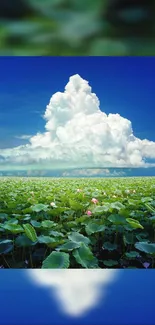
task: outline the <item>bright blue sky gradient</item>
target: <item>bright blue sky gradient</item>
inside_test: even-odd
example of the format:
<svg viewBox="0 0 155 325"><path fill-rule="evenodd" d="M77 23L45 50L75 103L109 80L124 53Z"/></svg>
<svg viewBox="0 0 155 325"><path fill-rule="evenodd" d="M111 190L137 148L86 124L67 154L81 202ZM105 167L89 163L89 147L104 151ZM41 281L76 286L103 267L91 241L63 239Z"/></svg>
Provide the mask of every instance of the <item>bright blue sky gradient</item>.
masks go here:
<svg viewBox="0 0 155 325"><path fill-rule="evenodd" d="M155 58L148 57L0 57L0 149L11 148L28 143L28 140L20 139L18 137L24 135L36 135L38 131L42 134L45 130L45 121L42 117L52 95L58 91L63 92L70 76L78 74L83 78L87 80L100 101L100 109L107 114L112 113L118 113L123 117L128 119L132 122L133 132L137 138L155 141L155 130L154 126L155 116L155 97L154 93L155 77Z"/></svg>
<svg viewBox="0 0 155 325"><path fill-rule="evenodd" d="M85 317L81 317L78 319L69 318L59 312L57 304L55 300L46 288L34 286L29 279L25 277L26 270L0 270L0 297L1 309L0 325L56 325L72 324L81 325L87 324L92 325L96 324L101 325L154 325L154 311L153 307L155 283L154 278L155 274L155 270L120 270L121 274L117 281L109 285L109 289L106 296L105 303L101 303Z"/></svg>
<svg viewBox="0 0 155 325"><path fill-rule="evenodd" d="M155 58L139 57L63 57L0 57L0 64L0 148L11 147L24 143L24 141L15 138L15 136L26 134L34 134L38 131L43 132L45 123L40 114L43 114L51 96L58 91L63 91L66 84L70 76L77 73L81 75L84 79L88 80L93 90L97 95L100 100L101 104L100 108L107 113L118 113L122 116L132 121L134 134L142 139L145 138L155 141L155 130L154 126L155 116L155 97L154 93L155 79Z"/></svg>

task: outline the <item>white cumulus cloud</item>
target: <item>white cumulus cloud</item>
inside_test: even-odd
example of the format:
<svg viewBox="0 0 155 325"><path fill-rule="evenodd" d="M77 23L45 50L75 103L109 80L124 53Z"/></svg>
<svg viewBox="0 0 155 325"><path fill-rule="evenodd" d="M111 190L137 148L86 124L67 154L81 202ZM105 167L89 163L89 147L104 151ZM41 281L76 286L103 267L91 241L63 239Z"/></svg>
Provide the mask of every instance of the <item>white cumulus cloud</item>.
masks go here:
<svg viewBox="0 0 155 325"><path fill-rule="evenodd" d="M33 136L29 135L23 135L19 136L15 136L15 138L23 140L27 140L31 138Z"/></svg>
<svg viewBox="0 0 155 325"><path fill-rule="evenodd" d="M59 309L63 312L71 316L76 317L82 316L84 315L99 304L101 298L103 304L103 299L106 297L107 287L109 283L116 279L118 272L117 270L109 269L100 270L98 269L89 269L81 270L83 269L52 270L37 270L26 270L26 273L32 280L36 284L48 287L51 292L56 299L58 303Z"/></svg>
<svg viewBox="0 0 155 325"><path fill-rule="evenodd" d="M131 121L117 114L105 114L100 108L100 102L95 93L93 93L89 83L77 74L70 77L69 81L65 87L64 92L57 92L51 98L49 103L46 108L44 115L45 123L45 132L36 134L29 139L27 144L13 148L3 149L0 150L0 168L4 170L7 166L25 168L42 168L46 169L72 167L81 167L85 168L90 167L136 167L155 166L155 142L144 139L142 140L134 136ZM152 162L149 162L150 158Z"/></svg>

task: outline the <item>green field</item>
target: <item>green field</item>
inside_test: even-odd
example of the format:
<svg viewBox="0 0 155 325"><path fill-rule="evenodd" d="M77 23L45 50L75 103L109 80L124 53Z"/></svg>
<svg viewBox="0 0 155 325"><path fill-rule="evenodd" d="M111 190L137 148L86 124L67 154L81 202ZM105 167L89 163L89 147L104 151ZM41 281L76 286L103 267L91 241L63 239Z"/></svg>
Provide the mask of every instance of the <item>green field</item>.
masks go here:
<svg viewBox="0 0 155 325"><path fill-rule="evenodd" d="M155 178L76 178L72 179L66 178L0 178L0 268L7 268L126 268L155 268Z"/></svg>

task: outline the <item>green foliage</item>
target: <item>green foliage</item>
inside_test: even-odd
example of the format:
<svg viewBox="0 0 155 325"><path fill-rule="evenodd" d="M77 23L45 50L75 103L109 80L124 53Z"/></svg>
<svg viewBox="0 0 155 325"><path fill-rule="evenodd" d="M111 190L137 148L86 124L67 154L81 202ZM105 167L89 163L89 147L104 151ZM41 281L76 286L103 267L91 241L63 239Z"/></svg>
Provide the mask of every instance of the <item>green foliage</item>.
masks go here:
<svg viewBox="0 0 155 325"><path fill-rule="evenodd" d="M154 254L155 256L155 244L153 243L141 242L139 242L135 244L135 247L139 250L149 254Z"/></svg>
<svg viewBox="0 0 155 325"><path fill-rule="evenodd" d="M104 260L103 262L105 266L112 267L118 265L118 262L115 260Z"/></svg>
<svg viewBox="0 0 155 325"><path fill-rule="evenodd" d="M8 223L10 222L6 223L3 225L1 225L2 228L9 231L14 234L20 233L24 231L22 227L19 225L12 223Z"/></svg>
<svg viewBox="0 0 155 325"><path fill-rule="evenodd" d="M69 254L65 253L57 252L53 252L43 261L42 268L45 269L54 269L52 268L61 269L68 268L69 266Z"/></svg>
<svg viewBox="0 0 155 325"><path fill-rule="evenodd" d="M117 11L114 5L116 1L108 0L24 0L7 0L8 5L5 5L5 11L2 3L6 0L1 0L0 9L0 55L30 55L35 56L39 55L66 56L82 55L125 56L135 55L140 56L155 55L155 44L154 40L155 36L155 1L153 0L150 6L149 2L145 8L139 1L139 7L137 11L136 7L137 0L132 7L126 5L126 0L124 0L124 8L120 7Z"/></svg>
<svg viewBox="0 0 155 325"><path fill-rule="evenodd" d="M31 207L32 211L38 212L43 211L47 211L48 209L48 205L42 204L37 204Z"/></svg>
<svg viewBox="0 0 155 325"><path fill-rule="evenodd" d="M55 243L55 239L49 236L42 235L41 234L38 238L39 243L43 243L49 245L47 244Z"/></svg>
<svg viewBox="0 0 155 325"><path fill-rule="evenodd" d="M104 242L104 244L102 248L108 250L108 251L112 251L117 249L117 245L114 243L108 242Z"/></svg>
<svg viewBox="0 0 155 325"><path fill-rule="evenodd" d="M136 251L133 251L125 253L125 256L130 259L131 257L131 259L135 258L139 255Z"/></svg>
<svg viewBox="0 0 155 325"><path fill-rule="evenodd" d="M69 242L67 242L59 247L58 246L57 250L68 251L72 251L72 250L80 247L80 243L68 241Z"/></svg>
<svg viewBox="0 0 155 325"><path fill-rule="evenodd" d="M106 226L104 225L100 225L94 222L93 224L93 222L89 222L87 226L85 228L87 234L90 235L94 233L96 233L104 231L106 228Z"/></svg>
<svg viewBox="0 0 155 325"><path fill-rule="evenodd" d="M87 246L90 242L89 238L86 237L81 234L74 232L72 234L67 237L72 241L76 243L85 243Z"/></svg>
<svg viewBox="0 0 155 325"><path fill-rule="evenodd" d="M83 179L77 178L73 179L65 178L58 179L36 178L0 178L0 264L7 268L107 268L144 268L144 262L149 263L150 267L154 268L155 250L155 216L154 212L155 206L155 178L114 178L100 179L90 178ZM97 198L98 202L96 204L92 202L92 198ZM91 211L91 215L86 214L88 210ZM55 206L50 205L55 201ZM77 189L81 189L80 193Z"/></svg>
<svg viewBox="0 0 155 325"><path fill-rule="evenodd" d="M25 232L26 236L32 241L34 242L37 241L37 235L35 229L29 224L25 224L23 225Z"/></svg>
<svg viewBox="0 0 155 325"><path fill-rule="evenodd" d="M109 216L108 219L109 221L117 225L123 224L127 222L126 221L125 217L122 216L118 214L113 215L115 214L113 214Z"/></svg>
<svg viewBox="0 0 155 325"><path fill-rule="evenodd" d="M87 268L97 268L98 266L97 260L94 256L89 247L88 247L83 243L82 242L80 248L76 250L73 252L73 256L74 256L78 264L79 263L82 267Z"/></svg>
<svg viewBox="0 0 155 325"><path fill-rule="evenodd" d="M137 228L144 229L144 227L136 220L131 218L127 218L126 220L133 228Z"/></svg>
<svg viewBox="0 0 155 325"><path fill-rule="evenodd" d="M4 240L1 240L0 243L0 254L6 254L12 251L13 247L12 240L6 240L8 239Z"/></svg>
<svg viewBox="0 0 155 325"><path fill-rule="evenodd" d="M16 238L15 243L16 246L27 247L29 247L35 244L35 242L34 242L25 235L23 234L24 235L20 235Z"/></svg>

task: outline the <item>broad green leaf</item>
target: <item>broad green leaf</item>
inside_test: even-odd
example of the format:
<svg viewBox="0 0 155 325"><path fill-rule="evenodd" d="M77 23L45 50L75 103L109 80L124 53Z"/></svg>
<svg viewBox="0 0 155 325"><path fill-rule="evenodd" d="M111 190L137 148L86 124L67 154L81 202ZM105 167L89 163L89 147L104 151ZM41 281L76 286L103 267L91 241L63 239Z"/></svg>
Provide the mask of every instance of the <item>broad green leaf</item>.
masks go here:
<svg viewBox="0 0 155 325"><path fill-rule="evenodd" d="M39 243L43 243L47 244L54 243L55 242L55 238L53 238L49 236L40 235L39 237L38 235L38 241Z"/></svg>
<svg viewBox="0 0 155 325"><path fill-rule="evenodd" d="M153 199L150 197L145 197L141 198L141 200L143 203L147 202L151 202Z"/></svg>
<svg viewBox="0 0 155 325"><path fill-rule="evenodd" d="M24 232L24 230L21 226L17 224L18 225L9 223L7 225L7 223L2 226L2 227L7 230L15 234L19 233Z"/></svg>
<svg viewBox="0 0 155 325"><path fill-rule="evenodd" d="M18 220L17 220L14 218L10 219L7 221L7 224L13 224L17 225L18 224Z"/></svg>
<svg viewBox="0 0 155 325"><path fill-rule="evenodd" d="M32 246L36 244L36 242L34 242L27 237L27 236L23 234L24 235L20 235L16 238L15 243L17 246L26 247Z"/></svg>
<svg viewBox="0 0 155 325"><path fill-rule="evenodd" d="M77 243L69 241L64 244L58 247L57 250L67 251L71 251L75 249L80 247L80 243Z"/></svg>
<svg viewBox="0 0 155 325"><path fill-rule="evenodd" d="M38 212L43 211L47 212L46 211L48 210L49 206L45 204L37 204L31 207L32 211Z"/></svg>
<svg viewBox="0 0 155 325"><path fill-rule="evenodd" d="M31 223L33 227L37 228L41 228L41 222L39 222L35 220L31 220Z"/></svg>
<svg viewBox="0 0 155 325"><path fill-rule="evenodd" d="M81 234L77 232L74 232L67 237L72 241L76 243L85 243L87 246L90 242L90 239Z"/></svg>
<svg viewBox="0 0 155 325"><path fill-rule="evenodd" d="M108 242L104 242L102 248L107 250L112 251L117 249L117 245L114 243Z"/></svg>
<svg viewBox="0 0 155 325"><path fill-rule="evenodd" d="M153 254L154 256L155 252L155 244L153 243L142 242L139 242L135 243L135 248L148 254Z"/></svg>
<svg viewBox="0 0 155 325"><path fill-rule="evenodd" d="M22 219L25 221L27 221L31 220L31 216L26 216Z"/></svg>
<svg viewBox="0 0 155 325"><path fill-rule="evenodd" d="M125 207L121 202L115 202L111 203L111 208L119 210L122 209L126 208Z"/></svg>
<svg viewBox="0 0 155 325"><path fill-rule="evenodd" d="M151 220L152 223L155 223L155 216L153 216L148 219Z"/></svg>
<svg viewBox="0 0 155 325"><path fill-rule="evenodd" d="M97 268L98 266L98 264L97 259L96 259L91 251L88 246L87 246L83 243L82 242L80 248L76 250L72 253L76 260L78 264L79 264L85 268Z"/></svg>
<svg viewBox="0 0 155 325"><path fill-rule="evenodd" d="M64 237L64 234L61 232L56 231L52 230L48 233L51 235L55 237Z"/></svg>
<svg viewBox="0 0 155 325"><path fill-rule="evenodd" d="M108 218L109 221L117 225L118 223L118 225L121 224L125 224L126 223L126 219L122 216L117 214L111 214Z"/></svg>
<svg viewBox="0 0 155 325"><path fill-rule="evenodd" d="M139 241L143 242L144 241L148 241L148 235L150 235L146 232L140 232L140 234L136 235L136 237Z"/></svg>
<svg viewBox="0 0 155 325"><path fill-rule="evenodd" d="M94 214L96 215L96 214L100 215L104 215L105 212L109 211L110 205L109 203L106 203L102 206L95 206L91 209Z"/></svg>
<svg viewBox="0 0 155 325"><path fill-rule="evenodd" d="M106 228L106 226L104 225L99 225L95 223L91 222L85 227L87 228L85 228L88 235L92 235L91 234L104 231Z"/></svg>
<svg viewBox="0 0 155 325"><path fill-rule="evenodd" d="M123 240L125 245L130 244L132 244L134 240L133 233L127 233L123 236Z"/></svg>
<svg viewBox="0 0 155 325"><path fill-rule="evenodd" d="M8 215L9 214L4 213L0 213L0 220L4 220L7 219Z"/></svg>
<svg viewBox="0 0 155 325"><path fill-rule="evenodd" d="M125 252L125 256L130 259L134 259L133 258L135 259L139 254L135 251L131 251L126 253Z"/></svg>
<svg viewBox="0 0 155 325"><path fill-rule="evenodd" d="M124 225L124 229L128 231L133 232L134 229L136 229L132 227L131 224L127 223L129 224Z"/></svg>
<svg viewBox="0 0 155 325"><path fill-rule="evenodd" d="M78 218L76 218L76 223L79 223L84 224L85 220L87 222L91 221L89 220L89 216L86 216L84 215Z"/></svg>
<svg viewBox="0 0 155 325"><path fill-rule="evenodd" d="M0 243L0 254L7 254L13 250L13 241L11 240L1 240Z"/></svg>
<svg viewBox="0 0 155 325"><path fill-rule="evenodd" d="M24 224L23 226L25 231L26 236L33 242L36 242L38 240L36 232L32 225L28 224Z"/></svg>
<svg viewBox="0 0 155 325"><path fill-rule="evenodd" d="M77 226L77 225L75 221L70 221L72 222L68 222L63 226L67 229L71 229L76 226Z"/></svg>
<svg viewBox="0 0 155 325"><path fill-rule="evenodd" d="M109 266L109 267L118 265L118 261L114 260L109 260L111 259L107 260L103 260L104 265Z"/></svg>
<svg viewBox="0 0 155 325"><path fill-rule="evenodd" d="M44 228L52 228L53 227L55 223L54 222L49 220L44 220L46 221L42 221L41 226Z"/></svg>
<svg viewBox="0 0 155 325"><path fill-rule="evenodd" d="M133 228L137 228L144 229L144 227L136 220L131 218L127 218L126 220Z"/></svg>
<svg viewBox="0 0 155 325"><path fill-rule="evenodd" d="M149 210L154 213L155 213L155 208L153 208L150 204L146 204L145 202L145 205L147 208Z"/></svg>
<svg viewBox="0 0 155 325"><path fill-rule="evenodd" d="M61 252L57 252L53 251L43 262L42 267L44 269L64 269L68 268L70 263L69 260L69 255L70 254Z"/></svg>

